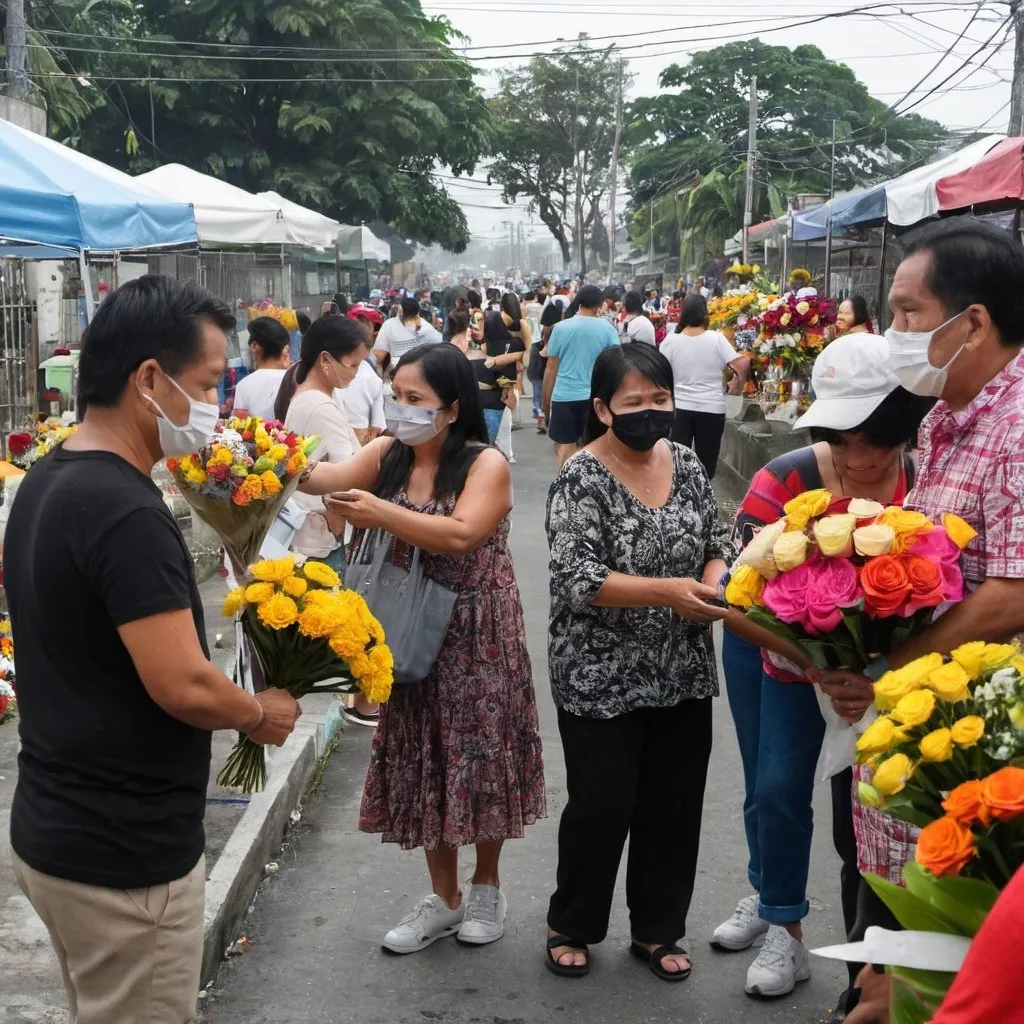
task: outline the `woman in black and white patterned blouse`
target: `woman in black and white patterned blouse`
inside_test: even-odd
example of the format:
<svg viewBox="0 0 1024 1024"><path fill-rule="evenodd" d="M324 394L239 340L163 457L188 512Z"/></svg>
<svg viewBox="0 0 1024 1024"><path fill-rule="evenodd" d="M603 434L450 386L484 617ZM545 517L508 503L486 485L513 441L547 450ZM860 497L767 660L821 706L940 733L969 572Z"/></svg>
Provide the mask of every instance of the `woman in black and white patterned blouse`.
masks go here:
<svg viewBox="0 0 1024 1024"><path fill-rule="evenodd" d="M605 350L595 365L585 448L567 462L552 485L547 510L551 579L549 669L567 770L568 802L561 816L557 888L549 904L547 966L557 974L576 977L589 971L588 944L601 942L606 934L616 875L627 834L631 840L626 883L634 952L663 980L680 981L690 974L690 960L680 947L695 878L704 789L712 735L711 699L719 691L709 624L725 614L711 603L733 552L706 474L691 449L667 441L674 417L673 380L669 363L653 346L633 345Z"/></svg>

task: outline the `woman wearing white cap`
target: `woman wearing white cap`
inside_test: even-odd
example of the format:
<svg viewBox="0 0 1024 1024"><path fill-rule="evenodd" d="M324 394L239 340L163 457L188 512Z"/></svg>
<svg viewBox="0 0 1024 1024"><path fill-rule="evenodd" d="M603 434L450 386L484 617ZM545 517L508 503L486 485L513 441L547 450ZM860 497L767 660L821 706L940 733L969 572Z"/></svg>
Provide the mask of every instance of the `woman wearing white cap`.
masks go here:
<svg viewBox="0 0 1024 1024"><path fill-rule="evenodd" d="M809 911L806 891L813 826L811 799L824 725L813 688L796 668L725 631L723 657L729 702L737 732L745 778L744 822L749 854L748 878L755 892L741 900L731 918L716 929L711 944L726 950L743 950L767 931L763 947L748 972L746 990L751 996L782 996L810 976L800 923ZM830 512L844 512L851 498L872 499L884 504L901 503L912 486L914 469L908 450L931 403L903 390L889 368L888 343L882 337L862 334L837 339L818 356L811 376L816 400L794 427L810 429L813 444L774 459L755 476L735 520L736 538L746 545L758 528L781 517L785 503L803 491L824 487L836 498ZM849 931L854 927L860 886L853 833L849 770L833 779L836 845L844 859L843 913Z"/></svg>

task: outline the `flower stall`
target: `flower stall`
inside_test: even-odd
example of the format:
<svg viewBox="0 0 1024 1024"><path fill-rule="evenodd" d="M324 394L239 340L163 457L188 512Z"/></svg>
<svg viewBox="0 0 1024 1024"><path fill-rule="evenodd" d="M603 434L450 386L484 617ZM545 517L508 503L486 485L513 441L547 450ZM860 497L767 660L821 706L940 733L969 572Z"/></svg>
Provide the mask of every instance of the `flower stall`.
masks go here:
<svg viewBox="0 0 1024 1024"><path fill-rule="evenodd" d="M820 298L813 294L802 297L791 292L774 299L760 314L757 323L759 332L755 350L756 358L754 366L758 372L758 401L767 417L792 421L809 406L812 399L809 384L814 361L828 341L828 329L835 324L836 306L832 300Z"/></svg>

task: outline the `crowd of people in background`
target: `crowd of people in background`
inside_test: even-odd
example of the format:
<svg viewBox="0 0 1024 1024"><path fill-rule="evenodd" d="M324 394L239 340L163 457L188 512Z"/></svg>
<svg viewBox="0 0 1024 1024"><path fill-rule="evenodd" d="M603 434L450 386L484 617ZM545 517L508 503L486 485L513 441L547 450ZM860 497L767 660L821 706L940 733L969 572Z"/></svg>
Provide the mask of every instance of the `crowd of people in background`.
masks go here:
<svg viewBox="0 0 1024 1024"><path fill-rule="evenodd" d="M301 480L293 551L344 568L347 550L382 532L396 566L422 564L426 577L453 594L454 609L429 674L378 708L360 698L346 716L375 730L359 828L424 855L432 889L381 940L390 953L412 954L449 935L472 947L501 939L508 905L498 869L504 845L547 814L541 738L522 604L511 555L512 429L528 380L536 429L553 442L557 468L545 508L551 567L548 665L567 775L552 891L540 953L552 974L575 979L591 972L590 946L605 940L624 846L631 953L662 982L681 983L694 969L684 938L694 891L718 677L711 624L724 623L722 662L745 780L732 811L743 814L750 890L708 938L719 951L744 951L763 938L744 985L752 997L784 997L811 974L803 929L814 824L811 799L824 726L812 680L847 722L858 721L874 698L870 675L978 639L1002 643L1024 632L1024 467L1024 252L1004 233L967 219L936 223L907 245L890 296L894 327L876 337L864 300L852 295L839 308L839 336L815 360L812 405L797 425L810 429L811 444L773 460L753 478L733 525L724 524L712 485L725 418L725 377L742 390L746 361L709 323L706 282L672 294L571 281L370 295L355 305L339 292L292 336L273 318L255 317L242 335L251 368L228 397L236 413L280 419L293 432L323 437L323 452ZM257 743L282 744L302 710L282 689L248 695L211 664L190 557L174 519L149 476L159 459L190 453L210 435L221 411L214 402L234 321L226 305L191 284L144 276L109 295L86 332L80 366L81 428L28 476L8 525L3 569L18 648L22 752L11 821L16 877L55 940L73 1013L83 1024L191 1018L200 976L204 881L202 821L213 729L238 729ZM903 504L935 517L952 507L977 530L961 562L969 596L914 640L879 656L866 675L787 662L763 647L764 634L719 594L734 556L800 492L825 487L845 509L853 498ZM916 840L912 829L854 800L859 768L832 779L832 826L841 869L843 930L858 939L870 925L899 926L862 878L869 870L897 883ZM935 1024L1019 1021L1019 951L985 926ZM841 1004L851 1024L888 1021L889 976L854 964ZM91 598L68 603L61 626L75 643L48 644L52 615L37 578ZM1020 879L1005 892L989 922L1020 929ZM474 846L475 866L468 892L460 888L459 849ZM36 512L45 503L58 528L38 531ZM118 835L96 824L117 819Z"/></svg>

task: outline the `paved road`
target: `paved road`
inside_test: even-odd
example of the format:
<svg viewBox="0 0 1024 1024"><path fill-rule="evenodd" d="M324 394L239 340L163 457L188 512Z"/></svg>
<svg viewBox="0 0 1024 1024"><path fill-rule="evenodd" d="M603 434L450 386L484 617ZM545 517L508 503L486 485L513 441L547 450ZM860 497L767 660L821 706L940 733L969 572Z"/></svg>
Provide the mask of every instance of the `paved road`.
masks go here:
<svg viewBox="0 0 1024 1024"><path fill-rule="evenodd" d="M550 444L528 427L514 434L516 503L511 538L525 609L545 745L550 817L505 850L502 875L510 907L505 939L477 951L443 940L419 954L399 959L381 954L379 939L429 887L422 854L402 852L356 830L357 809L370 740L367 729L349 728L326 771L322 791L306 809L280 860L281 870L264 888L246 929L253 948L222 967L206 1011L210 1024L545 1024L817 1024L828 1019L846 974L826 960L813 963L813 978L790 997L769 1004L752 1001L741 991L750 954L717 954L706 943L712 929L746 892L745 851L740 814L742 795L738 752L725 699L716 702L715 743L705 810L701 858L689 929L695 964L692 979L676 987L660 982L626 953L628 921L622 895L618 899L608 940L595 950L593 974L582 982L559 979L545 971L541 961L546 907L555 874L557 818L565 799L563 768L546 674L547 580L543 509L552 468ZM832 849L826 788L819 787L819 822L811 877L812 913L806 928L812 945L841 941L837 858Z"/></svg>

